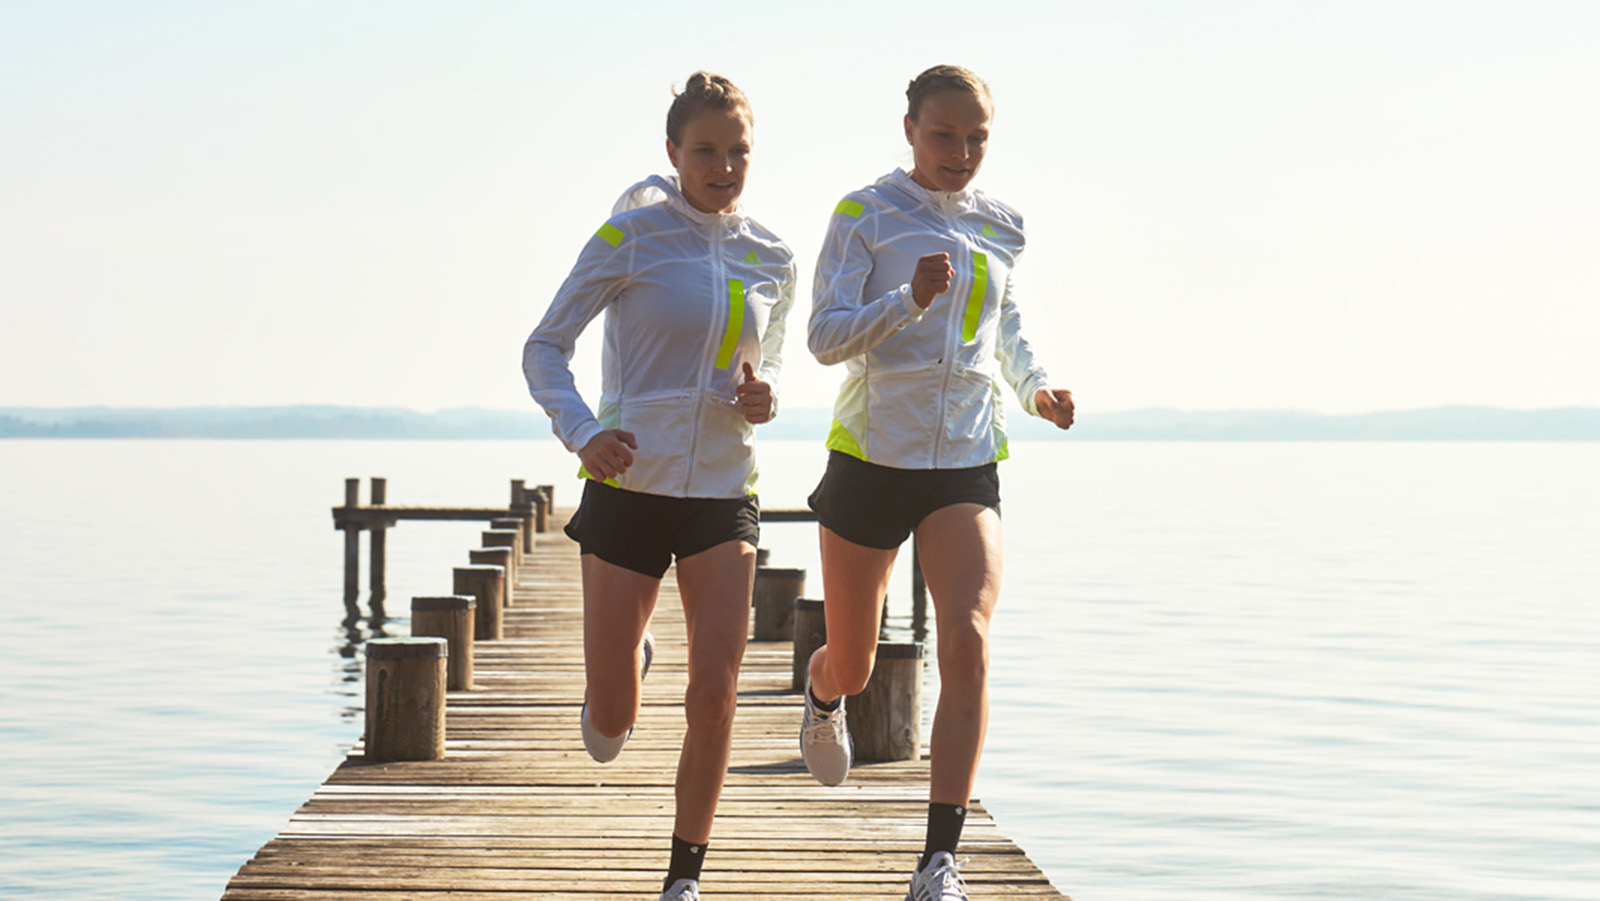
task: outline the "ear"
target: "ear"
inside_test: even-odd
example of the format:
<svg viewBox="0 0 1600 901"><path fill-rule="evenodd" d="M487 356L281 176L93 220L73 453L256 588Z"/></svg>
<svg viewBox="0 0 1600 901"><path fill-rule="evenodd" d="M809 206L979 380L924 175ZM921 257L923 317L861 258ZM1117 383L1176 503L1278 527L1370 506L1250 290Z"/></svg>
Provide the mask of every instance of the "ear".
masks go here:
<svg viewBox="0 0 1600 901"><path fill-rule="evenodd" d="M904 130L906 139L908 144L913 144L912 138L913 134L914 122L908 113L904 118Z"/></svg>
<svg viewBox="0 0 1600 901"><path fill-rule="evenodd" d="M666 148L669 161L674 169L678 169L678 148L669 137L666 141Z"/></svg>

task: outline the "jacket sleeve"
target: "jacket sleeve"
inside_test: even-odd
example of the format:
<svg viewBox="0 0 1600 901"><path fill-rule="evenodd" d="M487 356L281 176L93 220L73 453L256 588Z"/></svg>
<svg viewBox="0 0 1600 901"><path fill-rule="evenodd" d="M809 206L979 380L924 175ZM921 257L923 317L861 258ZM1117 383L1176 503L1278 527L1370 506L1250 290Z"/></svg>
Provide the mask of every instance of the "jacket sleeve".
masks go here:
<svg viewBox="0 0 1600 901"><path fill-rule="evenodd" d="M865 353L912 322L920 320L923 310L915 303L908 283L868 302L863 296L866 281L873 269L873 258L861 228L871 220L862 220L837 211L833 216L819 257L814 283L813 306L808 325L808 348L823 365L832 365Z"/></svg>
<svg viewBox="0 0 1600 901"><path fill-rule="evenodd" d="M766 328L761 338L762 362L758 374L761 379L769 383L772 389L772 405L771 416L774 420L778 416L779 404L778 379L782 365L782 349L787 327L786 320L793 303L797 272L795 263L791 257L784 277L778 287L778 295L770 311Z"/></svg>
<svg viewBox="0 0 1600 901"><path fill-rule="evenodd" d="M1005 289L1001 302L996 344L996 354L1003 376L1016 392L1023 409L1030 415L1039 416L1034 397L1037 391L1049 388L1048 376L1042 366L1036 362L1031 346L1022 333L1021 313L1013 298L1014 272L1007 277Z"/></svg>
<svg viewBox="0 0 1600 901"><path fill-rule="evenodd" d="M598 233L585 245L574 268L558 290L537 327L530 333L523 350L523 370L531 396L551 418L553 432L571 452L576 452L603 429L578 392L569 366L578 336L625 287L628 262L632 255L633 241L625 241L621 247L615 247Z"/></svg>

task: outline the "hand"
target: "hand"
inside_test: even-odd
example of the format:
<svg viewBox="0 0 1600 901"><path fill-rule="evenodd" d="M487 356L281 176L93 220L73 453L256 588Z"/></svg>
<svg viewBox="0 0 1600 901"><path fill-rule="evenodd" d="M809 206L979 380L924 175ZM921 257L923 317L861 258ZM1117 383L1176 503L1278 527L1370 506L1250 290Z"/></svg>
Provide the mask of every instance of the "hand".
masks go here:
<svg viewBox="0 0 1600 901"><path fill-rule="evenodd" d="M1041 389L1035 393L1035 403L1040 416L1052 422L1059 428L1064 430L1070 428L1074 421L1075 406L1070 389Z"/></svg>
<svg viewBox="0 0 1600 901"><path fill-rule="evenodd" d="M772 419L773 403L771 384L756 377L750 363L746 361L743 365L744 380L736 389L740 411L748 422L759 425Z"/></svg>
<svg viewBox="0 0 1600 901"><path fill-rule="evenodd" d="M578 453L585 469L589 475L601 480L612 479L626 471L634 461L633 450L637 450L637 441L632 433L621 430L606 430L594 436Z"/></svg>
<svg viewBox="0 0 1600 901"><path fill-rule="evenodd" d="M954 271L949 262L949 253L936 253L920 257L911 281L911 286L914 302L923 309L927 309L937 295L949 289L954 276Z"/></svg>

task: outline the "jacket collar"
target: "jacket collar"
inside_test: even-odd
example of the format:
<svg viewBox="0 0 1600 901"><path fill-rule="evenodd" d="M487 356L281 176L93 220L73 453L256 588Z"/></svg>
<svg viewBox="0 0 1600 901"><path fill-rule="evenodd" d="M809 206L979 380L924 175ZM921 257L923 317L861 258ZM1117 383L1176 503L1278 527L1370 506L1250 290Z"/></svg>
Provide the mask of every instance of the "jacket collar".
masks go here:
<svg viewBox="0 0 1600 901"><path fill-rule="evenodd" d="M897 169L880 179L878 183L892 185L920 202L940 208L967 210L975 205L975 190L967 189L955 192L944 192L926 189L919 184L902 167Z"/></svg>
<svg viewBox="0 0 1600 901"><path fill-rule="evenodd" d="M653 175L627 189L617 201L612 210L613 216L629 210L660 203L696 225L708 230L719 226L735 232L747 219L742 205L728 213L703 212L693 207L682 194L676 174L667 176Z"/></svg>

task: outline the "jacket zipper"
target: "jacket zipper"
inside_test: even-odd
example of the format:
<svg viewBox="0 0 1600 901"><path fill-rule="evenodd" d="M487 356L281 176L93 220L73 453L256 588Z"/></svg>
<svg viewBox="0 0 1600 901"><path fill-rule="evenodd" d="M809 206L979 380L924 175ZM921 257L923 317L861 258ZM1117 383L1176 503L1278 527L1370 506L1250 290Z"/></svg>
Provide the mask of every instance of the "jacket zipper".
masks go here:
<svg viewBox="0 0 1600 901"><path fill-rule="evenodd" d="M712 328L708 331L707 346L709 352L714 354L709 336L720 334L727 315L726 302L718 303L717 296L719 291L726 291L726 272L721 250L722 238L722 223L714 220L712 224L711 254L713 265L713 276L711 288ZM682 492L687 497L691 485L697 456L698 440L714 357L709 358L703 350L702 367L697 396L693 399L694 415L689 452L689 458Z"/></svg>
<svg viewBox="0 0 1600 901"><path fill-rule="evenodd" d="M938 400L939 413L933 451L933 467L939 469L949 400L948 388L953 372L955 356L960 345L952 340L957 334L959 318L964 313L964 305L952 301L945 336L945 348ZM970 259L970 251L959 238L955 222L941 202L939 206L940 213L951 233L957 235L958 253L965 249ZM958 285L953 281L950 292L952 299L961 295L956 290Z"/></svg>

